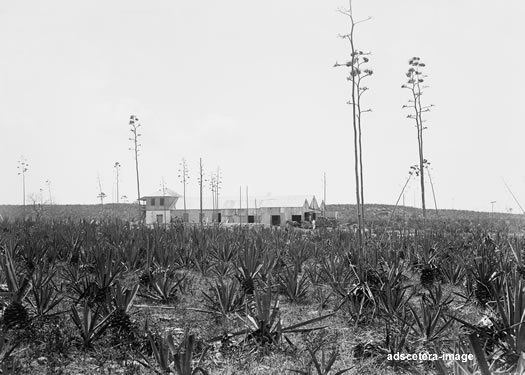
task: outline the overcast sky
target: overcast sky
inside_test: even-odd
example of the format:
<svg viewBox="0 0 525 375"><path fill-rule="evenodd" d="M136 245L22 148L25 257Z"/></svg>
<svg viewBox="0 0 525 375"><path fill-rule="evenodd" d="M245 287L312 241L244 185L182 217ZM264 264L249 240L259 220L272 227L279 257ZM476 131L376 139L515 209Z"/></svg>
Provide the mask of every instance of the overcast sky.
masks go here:
<svg viewBox="0 0 525 375"><path fill-rule="evenodd" d="M45 181L50 179L53 198L59 203L97 203L98 175L110 202L115 196L114 162L122 164L120 194L136 199L133 158L129 149L129 116L134 113L142 122L141 189L145 193L157 190L163 178L172 190L183 191L176 172L181 158L187 158L190 168L188 195L198 196L196 177L199 156L203 158L207 174L220 166L223 173L223 197L238 197L239 185L248 186L252 195L301 195L322 197L322 174L327 174L327 203L355 203L351 107L346 104L350 93L345 70L332 65L349 60L348 45L337 36L348 31L348 19L336 11L349 5L347 1L296 0L156 1L121 0L103 1L0 1L0 126L3 135L0 150L0 203L22 203L22 183L15 167L22 154L28 161L27 196L45 189L44 199L49 198ZM431 167L438 207L489 210L493 200L496 210L519 209L501 181L504 177L518 198L525 200L524 142L525 82L523 59L525 3L521 0L492 1L480 0L353 0L356 18L373 18L357 28L357 48L372 52L370 66L374 71L363 105L374 110L363 119L365 202L394 204L406 179L409 166L418 161L416 129L401 107L406 103L408 91L401 89L410 56L419 56L426 63L429 87L423 101L436 107L426 116L425 151ZM405 197L406 205L418 204L416 182L410 185ZM426 205L433 207L430 193Z"/></svg>

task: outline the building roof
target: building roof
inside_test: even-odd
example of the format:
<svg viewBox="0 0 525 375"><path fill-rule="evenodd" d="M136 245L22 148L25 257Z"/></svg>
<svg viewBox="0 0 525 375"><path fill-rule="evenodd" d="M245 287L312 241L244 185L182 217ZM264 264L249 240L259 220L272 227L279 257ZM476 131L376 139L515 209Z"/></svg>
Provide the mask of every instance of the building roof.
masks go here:
<svg viewBox="0 0 525 375"><path fill-rule="evenodd" d="M288 208L293 207L300 207L313 210L319 210L319 206L316 204L317 208L313 208L306 198L303 196L259 196L251 197L250 195L248 205L250 209L256 208L271 208L284 207ZM246 197L242 196L242 204L239 203L239 198L233 199L231 197L219 197L219 209L240 209L238 208L246 209ZM199 197L190 197L186 196L186 205L187 209L199 209L200 203ZM208 193L203 196L203 209L212 209L213 205L212 199ZM177 203L177 210L183 209L183 200L181 196Z"/></svg>
<svg viewBox="0 0 525 375"><path fill-rule="evenodd" d="M314 195L311 202L312 203L308 206L313 210L320 210L320 208Z"/></svg>
<svg viewBox="0 0 525 375"><path fill-rule="evenodd" d="M168 188L163 189L159 188L156 192L154 192L151 194L143 196L139 199L144 200L148 198L159 197L174 197L178 198L182 197L181 195L172 190Z"/></svg>

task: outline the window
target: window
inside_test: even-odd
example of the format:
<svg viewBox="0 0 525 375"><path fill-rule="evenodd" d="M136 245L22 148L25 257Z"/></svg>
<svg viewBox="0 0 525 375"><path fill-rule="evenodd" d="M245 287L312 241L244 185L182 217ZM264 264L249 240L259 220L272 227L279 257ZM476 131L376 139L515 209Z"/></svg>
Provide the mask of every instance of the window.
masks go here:
<svg viewBox="0 0 525 375"><path fill-rule="evenodd" d="M164 198L160 198L159 200L159 204L160 206L164 206Z"/></svg>
<svg viewBox="0 0 525 375"><path fill-rule="evenodd" d="M163 222L163 216L161 213L160 215L156 215L157 223L158 224L162 224Z"/></svg>
<svg viewBox="0 0 525 375"><path fill-rule="evenodd" d="M254 215L248 215L248 223L255 223L255 219Z"/></svg>
<svg viewBox="0 0 525 375"><path fill-rule="evenodd" d="M151 198L150 200L150 204L151 206L155 206L156 202L155 203L155 198Z"/></svg>
<svg viewBox="0 0 525 375"><path fill-rule="evenodd" d="M281 224L281 220L280 215L272 215L271 218L271 225L276 226L282 225Z"/></svg>
<svg viewBox="0 0 525 375"><path fill-rule="evenodd" d="M302 216L300 215L292 215L291 220L298 223L301 223L302 220Z"/></svg>

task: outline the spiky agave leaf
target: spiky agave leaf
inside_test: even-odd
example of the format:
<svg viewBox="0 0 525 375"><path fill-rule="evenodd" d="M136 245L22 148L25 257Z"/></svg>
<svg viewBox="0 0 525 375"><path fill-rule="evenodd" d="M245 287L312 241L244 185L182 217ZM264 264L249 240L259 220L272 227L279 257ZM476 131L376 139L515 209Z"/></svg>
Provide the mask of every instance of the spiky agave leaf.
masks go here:
<svg viewBox="0 0 525 375"><path fill-rule="evenodd" d="M205 309L189 308L192 310L210 314L217 314L225 317L229 314L239 312L242 310L244 299L240 292L240 284L235 280L225 282L221 279L220 279L210 286L210 290L209 294L203 291L202 293L205 299Z"/></svg>
<svg viewBox="0 0 525 375"><path fill-rule="evenodd" d="M99 307L94 312L86 300L83 307L82 316L81 318L77 310L74 306L71 306L71 318L79 330L82 338L84 347L91 347L93 342L101 336L105 331L108 328L112 314L109 314L99 321L100 318L99 313Z"/></svg>
<svg viewBox="0 0 525 375"><path fill-rule="evenodd" d="M174 368L178 375L190 375L197 374L198 371L203 375L208 375L208 373L201 365L204 357L208 349L208 346L204 349L196 366L192 369L192 363L194 355L195 345L195 339L194 335L189 335L187 329L183 340L179 346L176 351L172 340L170 348L172 348L174 356Z"/></svg>

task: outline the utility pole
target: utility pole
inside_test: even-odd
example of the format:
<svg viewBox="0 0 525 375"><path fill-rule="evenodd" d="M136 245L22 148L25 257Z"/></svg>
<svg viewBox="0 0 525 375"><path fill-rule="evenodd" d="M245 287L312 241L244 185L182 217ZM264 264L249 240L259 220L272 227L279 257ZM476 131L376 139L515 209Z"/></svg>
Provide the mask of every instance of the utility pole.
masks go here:
<svg viewBox="0 0 525 375"><path fill-rule="evenodd" d="M497 201L493 201L489 202L491 203L491 214L493 217L494 211L494 205L496 202Z"/></svg>
<svg viewBox="0 0 525 375"><path fill-rule="evenodd" d="M246 222L248 225L249 221L249 205L248 190L248 186L246 186Z"/></svg>
<svg viewBox="0 0 525 375"><path fill-rule="evenodd" d="M119 162L117 162L119 161L115 162L114 166L116 173L116 203L119 203L119 170L121 166Z"/></svg>

